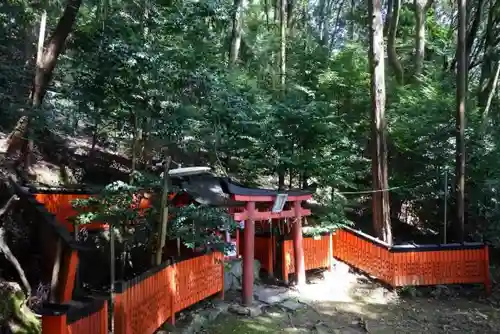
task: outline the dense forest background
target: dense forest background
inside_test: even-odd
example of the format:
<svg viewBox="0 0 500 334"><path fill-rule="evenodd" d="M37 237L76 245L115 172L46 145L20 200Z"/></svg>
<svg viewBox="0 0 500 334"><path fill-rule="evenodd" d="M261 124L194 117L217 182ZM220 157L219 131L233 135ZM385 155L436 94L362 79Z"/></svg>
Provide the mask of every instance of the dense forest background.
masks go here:
<svg viewBox="0 0 500 334"><path fill-rule="evenodd" d="M328 209L324 217L330 222L371 221L371 110L369 56L370 21L368 4L363 1L327 0L309 1L233 0L167 1L133 0L65 0L41 1L9 0L0 2L0 125L9 141L8 155L19 150L26 155L22 166L14 165L28 177L44 184L108 183L116 179L126 179L131 170L145 170L161 157L161 149L166 147L175 164L184 166L206 164L245 183L316 190L316 200ZM437 242L442 240L444 218L452 227L456 217L455 166L456 131L457 5L451 0L387 0L382 7L386 53L385 83L390 210L393 223L404 222L432 232ZM497 193L500 185L499 131L500 107L497 86L499 71L500 0L468 0L465 53L468 64L465 145L465 227L468 238L500 244L500 210ZM28 143L15 149L16 129ZM56 170L57 179L45 177ZM445 207L445 192L449 194Z"/></svg>

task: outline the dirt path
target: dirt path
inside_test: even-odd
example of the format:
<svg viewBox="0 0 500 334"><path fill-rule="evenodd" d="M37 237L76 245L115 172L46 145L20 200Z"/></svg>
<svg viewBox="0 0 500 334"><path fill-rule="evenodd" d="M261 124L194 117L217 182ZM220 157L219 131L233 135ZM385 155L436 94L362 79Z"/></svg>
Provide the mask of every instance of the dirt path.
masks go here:
<svg viewBox="0 0 500 334"><path fill-rule="evenodd" d="M287 312L277 307L271 307L266 310L263 315L253 318L244 317L227 314L221 316L210 326L202 332L207 333L239 333L243 334L260 333L335 333L342 334L375 333L379 334L392 333L500 333L499 311L485 305L463 300L451 303L431 301L417 299L412 301L404 301L397 305L384 306L374 305L360 307L352 304L346 307L352 311L342 309L344 305L323 302L292 312Z"/></svg>
<svg viewBox="0 0 500 334"><path fill-rule="evenodd" d="M330 279L316 281L300 291L289 295L286 302L266 303L261 308L263 314L253 317L241 316L229 313L222 314L209 326L200 332L214 334L239 333L243 334L262 333L328 333L347 334L370 333L375 334L398 333L500 333L500 309L490 300L481 299L479 291L473 291L470 296L456 296L453 290L446 288L412 290L413 294L418 294L426 296L411 296L407 292L405 297L359 275L348 273L341 282L338 276ZM274 289L279 293L277 288L266 287L267 290Z"/></svg>

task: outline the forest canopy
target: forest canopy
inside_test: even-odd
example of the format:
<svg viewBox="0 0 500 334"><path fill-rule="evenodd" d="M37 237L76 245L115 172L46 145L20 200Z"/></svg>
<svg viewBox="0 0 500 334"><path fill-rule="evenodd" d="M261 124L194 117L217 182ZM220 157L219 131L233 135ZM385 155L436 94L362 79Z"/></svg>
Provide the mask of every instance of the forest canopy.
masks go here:
<svg viewBox="0 0 500 334"><path fill-rule="evenodd" d="M456 137L457 69L461 63L457 45L462 47L466 79L465 130L463 137L465 156L465 228L468 238L498 243L500 157L496 151L500 143L498 77L500 70L498 55L500 21L499 0L467 1L463 43L458 42L459 6L446 0L372 2L335 0L301 1L237 0L233 1L95 1L69 0L43 1L7 0L0 3L0 71L0 124L5 134L11 133L9 151L28 152L15 147L15 128L35 147L23 166L28 169L42 162L40 156L61 168L61 183L110 182L124 170L98 160L104 151L126 157L128 171L144 169L161 156L161 149L167 147L174 161L186 165L206 164L223 174L230 175L246 183L282 187L316 189L316 199L328 209L326 216L330 221L343 222L348 218L358 222L371 215L372 170L370 45L373 27L369 13L379 4L384 67L387 174L391 220L413 224L441 235L445 216L449 225L456 223ZM18 120L26 115L26 127ZM107 175L113 167L118 174ZM448 196L445 215L445 192Z"/></svg>

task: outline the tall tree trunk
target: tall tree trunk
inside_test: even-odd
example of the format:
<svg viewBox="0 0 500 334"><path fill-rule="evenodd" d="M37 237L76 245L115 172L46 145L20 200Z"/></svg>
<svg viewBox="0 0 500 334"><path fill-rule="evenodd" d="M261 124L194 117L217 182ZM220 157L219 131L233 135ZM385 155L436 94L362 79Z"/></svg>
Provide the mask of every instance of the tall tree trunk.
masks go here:
<svg viewBox="0 0 500 334"><path fill-rule="evenodd" d="M469 67L471 54L472 50L472 47L476 38L477 33L479 29L482 15L483 9L484 0L478 0L474 14L474 18L470 28L467 35L466 44L467 67Z"/></svg>
<svg viewBox="0 0 500 334"><path fill-rule="evenodd" d="M393 4L392 16L389 24L389 28L387 42L387 47L388 61L394 72L396 79L399 84L403 84L404 71L397 54L395 45L397 29L398 27L400 10L401 4L401 0L392 0Z"/></svg>
<svg viewBox="0 0 500 334"><path fill-rule="evenodd" d="M264 5L265 14L266 20L266 26L269 30L270 19L269 21L269 0L265 0Z"/></svg>
<svg viewBox="0 0 500 334"><path fill-rule="evenodd" d="M421 75L423 71L424 66L425 52L425 15L424 10L419 0L414 0L414 4L415 24L415 65L414 74L416 78Z"/></svg>
<svg viewBox="0 0 500 334"><path fill-rule="evenodd" d="M241 38L243 15L243 0L234 0L233 7L234 12L232 22L232 31L230 47L229 54L229 62L231 66L235 65L238 59L240 48L241 42Z"/></svg>
<svg viewBox="0 0 500 334"><path fill-rule="evenodd" d="M40 20L39 31L38 36L37 53L36 64L37 68L42 66L43 55L44 47L45 35L46 29L47 13L44 9L43 11Z"/></svg>
<svg viewBox="0 0 500 334"><path fill-rule="evenodd" d="M414 0L415 29L415 66L414 73L415 77L420 76L423 72L424 67L425 51L426 25L426 16L428 10L432 4L433 0Z"/></svg>
<svg viewBox="0 0 500 334"><path fill-rule="evenodd" d="M319 35L322 40L323 37L325 25L326 15L326 0L319 0L317 12L318 19L318 23Z"/></svg>
<svg viewBox="0 0 500 334"><path fill-rule="evenodd" d="M456 207L457 211L457 223L456 230L459 234L458 236L460 241L464 241L465 237L465 231L464 224L465 220L464 213L464 198L465 176L465 144L464 140L465 120L465 115L467 72L466 37L466 0L458 0L458 21L457 70L456 113L456 197L457 203Z"/></svg>
<svg viewBox="0 0 500 334"><path fill-rule="evenodd" d="M280 46L279 65L280 81L281 99L284 100L286 93L286 43L287 21L287 0L279 0L280 2L279 15L280 13ZM286 168L281 162L278 168L278 186L280 190L285 188L285 174Z"/></svg>
<svg viewBox="0 0 500 334"><path fill-rule="evenodd" d="M333 0L326 0L326 6L324 10L323 26L323 30L321 38L323 45L328 46L329 44L331 32L330 31L330 17L332 10L333 4Z"/></svg>
<svg viewBox="0 0 500 334"><path fill-rule="evenodd" d="M485 107L482 116L482 118L481 133L485 133L487 126L489 110L490 109L492 100L498 84L498 80L500 75L500 61L497 61L495 67L495 72L492 83L492 88L489 93Z"/></svg>
<svg viewBox="0 0 500 334"><path fill-rule="evenodd" d="M482 11L484 3L484 0L479 0L475 6L470 6L467 9L467 16L466 20L468 23L472 8L470 7L475 7L474 18L470 27L467 33L466 42L466 50L467 64L467 68L469 68L471 64L471 57L472 47L476 38L480 26L482 15ZM492 28L489 22L493 23L494 22L489 20L495 18L493 5L494 7L497 1L491 0L490 3L490 10L488 20L486 27L486 35L489 35L488 31L493 31L488 28ZM453 70L457 64L457 56L456 54L452 61L450 66L450 70Z"/></svg>
<svg viewBox="0 0 500 334"><path fill-rule="evenodd" d="M369 54L371 77L372 117L372 168L373 188L374 192L373 197L373 223L377 236L388 243L392 243L392 232L390 218L389 196L387 191L388 187L387 156L386 133L385 108L384 46L383 34L382 7L381 0L369 0L370 34L370 47Z"/></svg>
<svg viewBox="0 0 500 334"><path fill-rule="evenodd" d="M495 26L497 22L495 13L499 7L500 1L496 1L490 0L490 7L488 13L488 17L485 30L485 38L483 55L478 93L478 106L483 109L486 107L487 100L493 85L493 75L492 75L496 52L495 49L496 31Z"/></svg>
<svg viewBox="0 0 500 334"><path fill-rule="evenodd" d="M287 18L286 23L288 28L291 28L292 26L293 13L294 11L295 5L294 0L288 0L287 7L286 5Z"/></svg>
<svg viewBox="0 0 500 334"><path fill-rule="evenodd" d="M283 98L285 94L286 74L286 31L287 27L286 24L287 20L286 15L287 17L286 6L287 0L280 0L280 46L280 79L282 96Z"/></svg>
<svg viewBox="0 0 500 334"><path fill-rule="evenodd" d="M30 96L31 103L35 108L41 105L54 70L59 56L62 51L66 40L73 27L78 12L83 0L68 0L64 11L45 49L41 55L37 53L37 65L32 90ZM11 143L15 145L20 140L24 142L22 150L24 150L23 157L25 167L29 166L29 160L30 150L33 145L32 138L27 141L22 139L29 130L29 118L25 118L25 123L24 132L17 131L17 139L13 138L9 143L8 151L10 152L19 150L17 148L11 147ZM39 41L39 50L42 43ZM43 31L40 28L40 36ZM12 133L9 137L14 137Z"/></svg>
<svg viewBox="0 0 500 334"><path fill-rule="evenodd" d="M53 34L50 39L44 52L40 66L37 66L32 94L32 102L34 106L40 106L46 93L46 90L49 84L59 56L63 48L67 38L73 27L78 12L82 2L82 0L68 0L64 11L59 21Z"/></svg>
<svg viewBox="0 0 500 334"><path fill-rule="evenodd" d="M355 0L351 0L350 9L350 13L351 19L350 17L349 32L349 39L352 41L354 41L355 31L355 19L354 21L355 11L356 5Z"/></svg>
<svg viewBox="0 0 500 334"><path fill-rule="evenodd" d="M393 9L393 0L387 0L386 16L385 18L384 29L383 34L384 32L384 36L387 36L390 29L391 21L392 21ZM354 0L352 0L353 2L354 4Z"/></svg>

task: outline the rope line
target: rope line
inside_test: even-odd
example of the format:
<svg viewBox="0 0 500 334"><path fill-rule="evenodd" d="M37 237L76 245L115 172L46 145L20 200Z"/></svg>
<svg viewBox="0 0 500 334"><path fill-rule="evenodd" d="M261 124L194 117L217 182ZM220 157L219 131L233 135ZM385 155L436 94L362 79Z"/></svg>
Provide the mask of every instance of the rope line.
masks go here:
<svg viewBox="0 0 500 334"><path fill-rule="evenodd" d="M393 187L384 189L372 190L359 191L345 192L336 192L334 193L342 195L353 194L368 194L382 192L390 191L398 189L403 188L402 186L396 186L398 187Z"/></svg>

